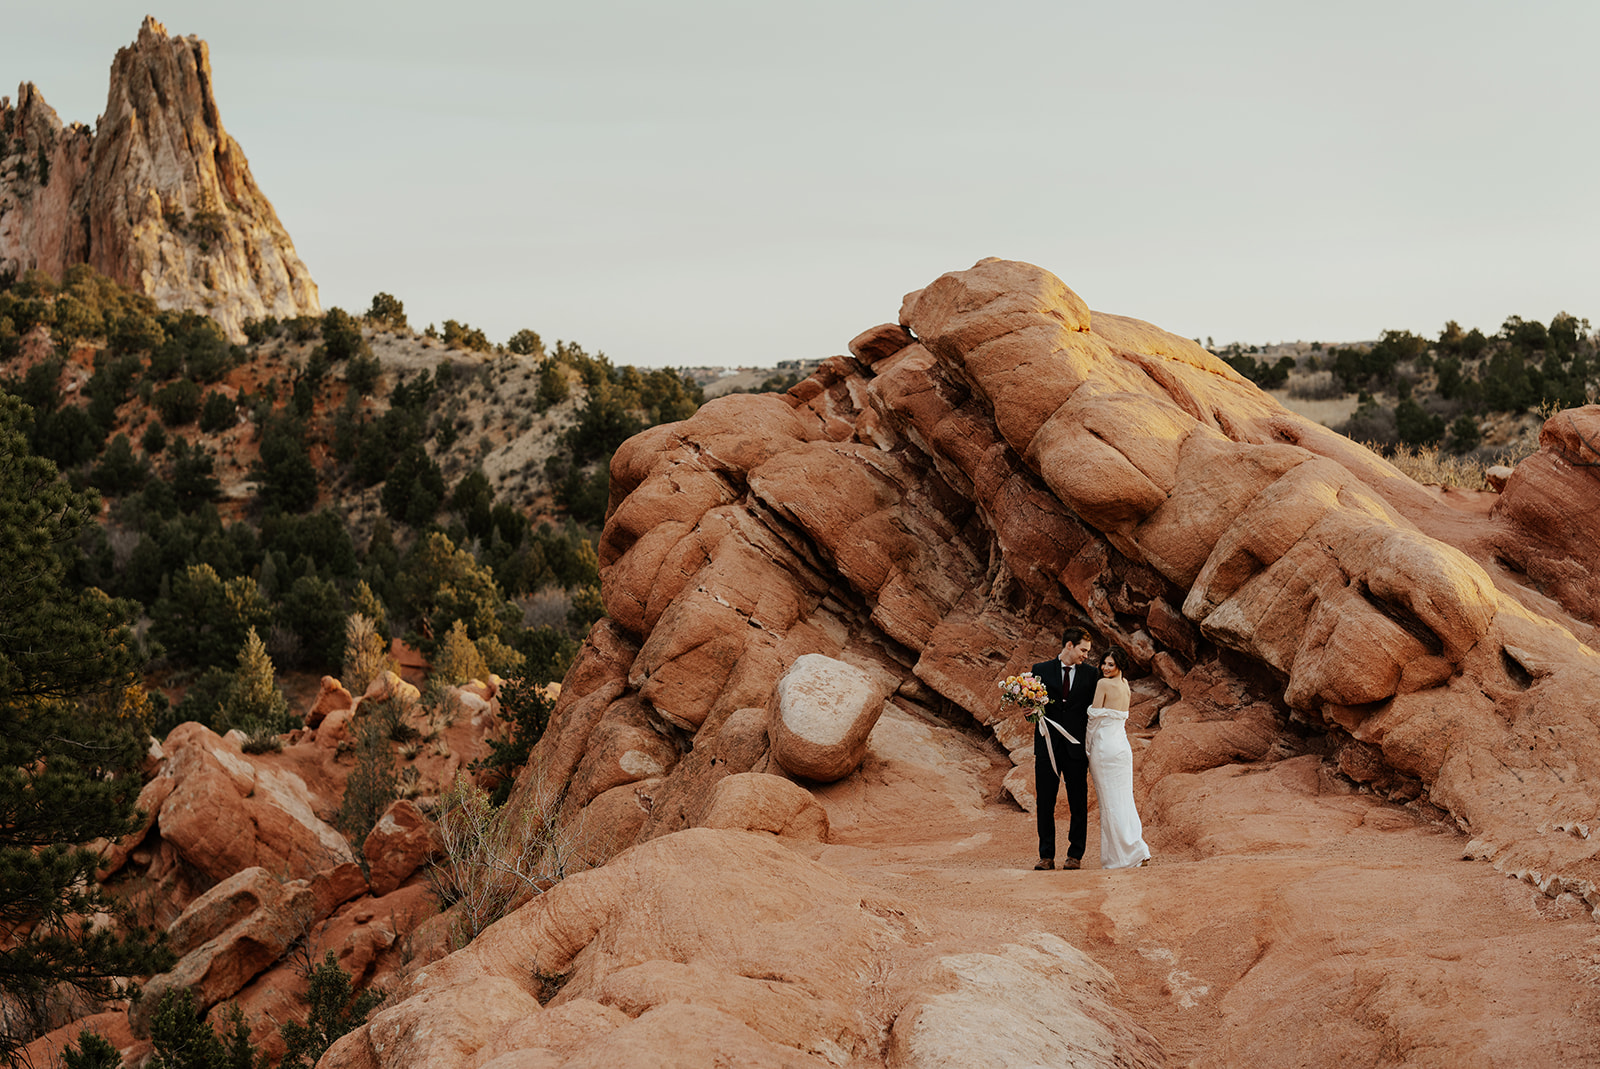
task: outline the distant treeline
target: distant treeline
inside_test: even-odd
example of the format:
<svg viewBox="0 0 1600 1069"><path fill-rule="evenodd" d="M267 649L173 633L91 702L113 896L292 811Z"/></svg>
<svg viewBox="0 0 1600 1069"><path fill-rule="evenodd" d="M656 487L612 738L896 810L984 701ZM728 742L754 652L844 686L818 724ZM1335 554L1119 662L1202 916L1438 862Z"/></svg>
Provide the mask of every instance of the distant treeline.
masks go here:
<svg viewBox="0 0 1600 1069"><path fill-rule="evenodd" d="M1264 388L1297 387L1290 377L1319 376L1337 394L1357 393L1361 403L1344 432L1359 440L1420 446L1442 445L1457 454L1473 450L1481 443L1480 420L1485 415L1577 406L1593 401L1600 374L1595 341L1588 320L1561 311L1548 324L1511 315L1493 336L1474 328L1466 332L1452 319L1434 340L1399 329L1386 331L1375 344L1323 348L1315 342L1309 356L1259 360L1237 344L1216 352L1232 367ZM1381 394L1396 399L1393 408L1378 401Z"/></svg>

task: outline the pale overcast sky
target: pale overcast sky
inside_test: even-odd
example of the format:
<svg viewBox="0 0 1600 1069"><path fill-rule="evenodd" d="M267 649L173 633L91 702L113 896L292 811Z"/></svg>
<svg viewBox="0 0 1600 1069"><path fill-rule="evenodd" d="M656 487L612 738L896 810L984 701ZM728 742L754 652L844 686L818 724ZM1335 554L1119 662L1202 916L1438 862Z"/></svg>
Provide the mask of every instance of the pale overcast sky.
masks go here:
<svg viewBox="0 0 1600 1069"><path fill-rule="evenodd" d="M1370 339L1387 327L1435 334L1448 318L1492 332L1511 313L1546 321L1561 309L1600 321L1600 136L1600 3L1445 0L1079 3L1056 0L765 3L752 0L315 3L244 4L169 0L158 10L112 0L8 4L0 23L0 93L32 80L65 121L93 121L104 108L110 60L150 12L174 33L208 40L221 113L331 306L361 312L380 289L402 298L415 327L456 317L502 341L522 326L637 365L759 364L839 353L858 331L895 318L902 294L988 255L1028 260L1054 271L1095 309L1135 316L1185 336L1249 342Z"/></svg>

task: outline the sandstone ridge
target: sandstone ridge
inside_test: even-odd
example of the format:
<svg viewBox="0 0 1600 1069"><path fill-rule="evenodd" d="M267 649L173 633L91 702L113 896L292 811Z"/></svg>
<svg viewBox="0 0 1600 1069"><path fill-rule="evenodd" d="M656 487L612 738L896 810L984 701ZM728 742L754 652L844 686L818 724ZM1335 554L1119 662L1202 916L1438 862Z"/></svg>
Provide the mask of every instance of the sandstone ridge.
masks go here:
<svg viewBox="0 0 1600 1069"><path fill-rule="evenodd" d="M119 50L112 65L106 108L93 130L78 122L66 127L33 84L22 83L15 104L0 98L0 272L18 275L35 268L59 281L67 268L83 262L164 306L213 316L237 342L245 319L270 315L284 318L321 312L316 286L272 206L254 181L242 149L223 127L214 95L207 43L195 37L169 37L162 24L147 16L133 45Z"/></svg>
<svg viewBox="0 0 1600 1069"><path fill-rule="evenodd" d="M1376 455L1284 408L1195 344L1133 319L1095 312L1055 276L1031 264L989 259L907 295L897 321L866 331L787 395L730 396L633 438L616 453L600 557L607 617L590 634L517 790L526 798L563 798L562 817L594 867L557 885L466 948L408 979L391 1003L329 1052L323 1066L516 1066L683 1065L1211 1065L1570 1064L1594 1058L1597 877L1600 669L1581 596L1596 564L1585 531L1541 532L1523 524L1550 479L1593 506L1594 478L1548 457L1492 511L1493 495L1451 495L1416 485ZM995 681L1053 654L1068 623L1082 623L1132 656L1137 794L1157 863L1129 873L1099 873L1093 833L1084 871L1032 873L1030 726L998 701ZM1593 409L1571 417L1592 442ZM1534 573L1571 580L1541 590Z"/></svg>
<svg viewBox="0 0 1600 1069"><path fill-rule="evenodd" d="M1600 751L1585 742L1600 710L1600 660L1579 637L1590 629L1505 566L1531 538L1513 507L1465 528L1459 512L1364 448L1288 411L1197 345L1135 320L1090 311L1061 281L1033 265L989 260L907 296L899 323L870 330L786 397L719 398L684 423L654 428L625 444L612 463L612 508L599 551L609 623L592 639L545 742L544 777L571 778L586 735L625 713L684 743L679 766L635 778L631 791L651 798L640 839L695 823L705 774L695 757L738 709L764 706L786 666L811 653L844 660L879 678L894 704L925 717L969 717L988 726L1020 766L1032 762L1025 725L997 700L994 681L1054 652L1059 627L1078 621L1129 652L1139 667L1147 721L1160 717L1142 783L1235 760L1322 750L1345 774L1396 801L1447 813L1483 850L1600 903L1593 848L1585 836L1547 831L1600 810L1592 788ZM1538 561L1548 570L1561 551L1593 554L1593 541L1544 539ZM590 708L603 682L616 690L603 709ZM574 798L593 798L580 774ZM745 770L723 761L716 776Z"/></svg>

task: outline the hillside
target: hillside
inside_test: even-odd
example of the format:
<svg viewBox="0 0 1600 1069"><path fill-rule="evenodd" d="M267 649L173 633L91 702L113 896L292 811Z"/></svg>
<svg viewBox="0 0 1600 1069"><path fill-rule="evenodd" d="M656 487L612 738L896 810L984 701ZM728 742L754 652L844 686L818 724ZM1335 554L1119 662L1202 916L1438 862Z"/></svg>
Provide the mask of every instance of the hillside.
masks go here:
<svg viewBox="0 0 1600 1069"><path fill-rule="evenodd" d="M1319 342L1246 347L1237 343L1212 352L1286 405L1392 457L1424 459L1415 472L1422 481L1486 489L1481 472L1487 465L1513 463L1535 450L1539 425L1556 409L1596 402L1600 349L1587 321L1561 310L1545 323L1512 314L1492 337L1448 321L1434 340L1401 330L1386 330L1379 341L1324 345Z"/></svg>
<svg viewBox="0 0 1600 1069"><path fill-rule="evenodd" d="M408 329L400 302L384 294L384 315L355 318L336 308L323 316L246 322L247 341L231 345L207 318L163 310L80 265L59 288L37 273L0 294L0 347L7 387L33 407L30 442L74 481L103 494L102 522L77 543L69 568L74 581L132 601L150 645L152 683L177 702L191 683L229 670L249 625L257 626L292 690L305 691L299 674L340 673L345 619L357 608L428 653L449 626L414 575L431 532L469 555L485 581L484 602L468 614L472 637L506 650L496 670L558 680L597 606L593 540L607 500L605 461L622 437L665 416L691 413L699 395L675 373L619 368L566 342L549 355L531 331L522 335L524 352L466 347ZM186 623L216 584L243 584L252 607L204 625L208 638L193 639Z"/></svg>

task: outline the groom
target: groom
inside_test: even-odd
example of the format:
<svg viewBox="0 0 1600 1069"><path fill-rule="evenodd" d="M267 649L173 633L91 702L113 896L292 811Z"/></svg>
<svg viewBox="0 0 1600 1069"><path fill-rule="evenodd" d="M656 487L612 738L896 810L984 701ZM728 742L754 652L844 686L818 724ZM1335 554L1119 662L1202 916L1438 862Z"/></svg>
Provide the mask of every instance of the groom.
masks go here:
<svg viewBox="0 0 1600 1069"><path fill-rule="evenodd" d="M1087 728L1087 712L1094 695L1098 676L1085 662L1092 645L1083 628L1070 627L1063 634L1063 647L1057 658L1033 665L1031 672L1044 683L1050 699L1034 735L1036 794L1040 860L1034 869L1053 869L1056 850L1055 810L1058 784L1064 782L1070 811L1067 856L1060 866L1064 869L1079 869L1086 845L1088 758L1083 744Z"/></svg>

